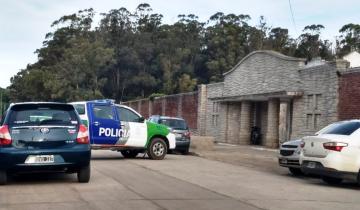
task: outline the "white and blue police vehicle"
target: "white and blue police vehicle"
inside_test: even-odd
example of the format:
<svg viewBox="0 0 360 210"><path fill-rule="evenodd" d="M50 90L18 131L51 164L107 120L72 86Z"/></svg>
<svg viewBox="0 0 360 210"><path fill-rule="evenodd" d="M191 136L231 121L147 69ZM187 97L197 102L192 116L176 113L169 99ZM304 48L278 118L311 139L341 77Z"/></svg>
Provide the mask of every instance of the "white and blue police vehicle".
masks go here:
<svg viewBox="0 0 360 210"><path fill-rule="evenodd" d="M77 111L83 124L87 125L89 132L90 142L92 149L107 149L121 152L125 158L134 158L140 153L147 153L150 158L157 160L163 159L169 150L175 149L176 145L175 134L166 126L146 121L141 115L131 108L123 105L115 104L114 100L110 100L100 100L77 102L73 102L71 103Z"/></svg>

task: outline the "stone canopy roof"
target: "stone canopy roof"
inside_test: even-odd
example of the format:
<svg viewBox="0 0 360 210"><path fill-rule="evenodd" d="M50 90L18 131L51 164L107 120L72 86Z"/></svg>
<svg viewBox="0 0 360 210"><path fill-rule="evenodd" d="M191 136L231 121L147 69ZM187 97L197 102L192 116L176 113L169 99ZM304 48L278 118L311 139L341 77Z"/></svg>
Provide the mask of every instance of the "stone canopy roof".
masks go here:
<svg viewBox="0 0 360 210"><path fill-rule="evenodd" d="M246 56L230 70L227 72L223 73L223 77L224 76L230 73L236 69L246 60L250 57L256 54L263 53L263 54L267 54L271 56L277 57L277 58L289 61L307 62L306 61L306 59L302 58L298 58L287 56L278 52L270 50L257 50L259 51L254 51L250 53Z"/></svg>

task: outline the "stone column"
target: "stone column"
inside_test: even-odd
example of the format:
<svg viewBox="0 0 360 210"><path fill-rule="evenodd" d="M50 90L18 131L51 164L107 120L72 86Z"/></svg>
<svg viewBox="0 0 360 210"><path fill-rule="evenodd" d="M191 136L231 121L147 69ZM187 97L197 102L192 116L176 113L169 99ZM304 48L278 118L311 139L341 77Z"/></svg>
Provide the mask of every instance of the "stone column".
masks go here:
<svg viewBox="0 0 360 210"><path fill-rule="evenodd" d="M177 111L177 116L180 117L182 116L182 104L183 94L179 94L177 98L178 98Z"/></svg>
<svg viewBox="0 0 360 210"><path fill-rule="evenodd" d="M148 109L149 107L148 111L149 117L152 115L153 111L153 100L150 100L149 98Z"/></svg>
<svg viewBox="0 0 360 210"><path fill-rule="evenodd" d="M279 103L277 99L270 99L268 103L268 117L267 128L266 141L265 146L272 148L276 148L280 145L278 145L279 139Z"/></svg>
<svg viewBox="0 0 360 210"><path fill-rule="evenodd" d="M251 128L250 124L251 122L251 103L248 101L244 101L242 102L241 102L240 121L239 141L239 144L246 145L250 144L250 140Z"/></svg>
<svg viewBox="0 0 360 210"><path fill-rule="evenodd" d="M206 135L207 133L206 128L207 120L213 120L210 118L211 119L207 119L207 106L208 102L207 97L207 86L205 85L199 85L198 88L198 119L197 124L198 134L201 135Z"/></svg>
<svg viewBox="0 0 360 210"><path fill-rule="evenodd" d="M163 97L161 103L162 101L162 115L166 115L166 97Z"/></svg>
<svg viewBox="0 0 360 210"><path fill-rule="evenodd" d="M138 103L137 110L138 113L141 113L141 107L142 103L141 105L142 101L143 100L140 100L136 103Z"/></svg>
<svg viewBox="0 0 360 210"><path fill-rule="evenodd" d="M289 135L289 125L290 121L289 117L290 107L290 100L286 99L281 99L280 102L279 121L279 144L283 143L289 140L288 137L289 139L288 133Z"/></svg>

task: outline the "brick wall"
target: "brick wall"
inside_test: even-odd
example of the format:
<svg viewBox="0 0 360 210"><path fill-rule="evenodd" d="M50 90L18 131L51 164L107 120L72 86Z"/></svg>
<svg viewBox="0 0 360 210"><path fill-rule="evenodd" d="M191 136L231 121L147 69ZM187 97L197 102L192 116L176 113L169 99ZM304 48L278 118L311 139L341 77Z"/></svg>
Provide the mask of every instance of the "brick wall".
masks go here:
<svg viewBox="0 0 360 210"><path fill-rule="evenodd" d="M174 117L180 117L184 118L187 122L189 127L193 132L197 133L198 115L198 92L191 92L189 93L185 93L160 97L158 97L152 100L148 99L144 99L125 102L122 104L129 106L138 112L146 118L152 115L164 115Z"/></svg>
<svg viewBox="0 0 360 210"><path fill-rule="evenodd" d="M152 108L152 115L162 115L162 104L163 106L162 102L163 103L161 98L157 98L159 99L155 99L152 103L153 103ZM141 111L140 113L142 114Z"/></svg>
<svg viewBox="0 0 360 210"><path fill-rule="evenodd" d="M339 120L356 119L360 119L360 68L356 71L345 73L340 77L339 84L339 104L338 108L339 116Z"/></svg>
<svg viewBox="0 0 360 210"><path fill-rule="evenodd" d="M178 100L182 97L175 96L171 96L173 97L168 97L166 98L165 115L168 116L178 116L178 105L180 101Z"/></svg>
<svg viewBox="0 0 360 210"><path fill-rule="evenodd" d="M190 128L196 129L197 127L197 123L198 117L197 119L198 113L198 97L197 93L195 94L182 95L182 105L181 110L182 116L188 123Z"/></svg>
<svg viewBox="0 0 360 210"><path fill-rule="evenodd" d="M149 113L149 101L147 100L142 100L140 101L141 105L141 109L138 111L144 116L142 117L148 118L150 114Z"/></svg>

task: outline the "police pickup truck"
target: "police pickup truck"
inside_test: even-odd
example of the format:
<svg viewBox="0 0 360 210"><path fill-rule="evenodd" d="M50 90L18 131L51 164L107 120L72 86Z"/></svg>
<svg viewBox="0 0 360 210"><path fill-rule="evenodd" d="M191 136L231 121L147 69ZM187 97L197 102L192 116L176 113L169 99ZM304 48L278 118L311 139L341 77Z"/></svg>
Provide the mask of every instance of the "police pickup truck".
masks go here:
<svg viewBox="0 0 360 210"><path fill-rule="evenodd" d="M146 121L139 113L127 106L115 104L113 100L94 100L96 101L74 102L71 103L77 111L83 123L88 126L90 141L92 149L107 149L121 152L125 158L134 158L140 153L144 153L146 152L151 159L160 160L164 158L169 149L175 149L176 143L174 134L166 126Z"/></svg>

